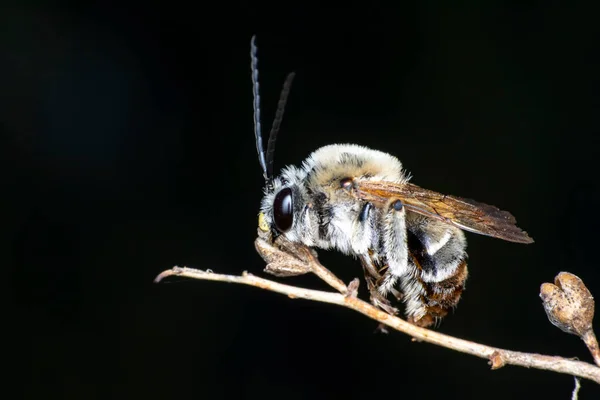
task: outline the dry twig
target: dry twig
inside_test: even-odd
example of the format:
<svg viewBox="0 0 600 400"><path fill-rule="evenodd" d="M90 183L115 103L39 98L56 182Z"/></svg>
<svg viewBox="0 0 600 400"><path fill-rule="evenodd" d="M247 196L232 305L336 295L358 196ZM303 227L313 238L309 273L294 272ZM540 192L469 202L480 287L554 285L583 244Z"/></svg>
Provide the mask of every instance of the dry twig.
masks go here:
<svg viewBox="0 0 600 400"><path fill-rule="evenodd" d="M155 282L159 282L166 277L175 275L197 279L244 284L287 295L291 298L299 298L338 305L355 310L382 324L411 336L418 340L434 344L489 360L492 369L498 369L508 364L557 372L588 379L600 384L600 368L589 363L567 359L562 357L512 351L485 345L453 337L434 331L416 326L387 313L356 297L357 279L348 286L339 287L339 279L331 279L335 276L313 257L309 257L310 267L310 273L319 270L318 277L328 277L329 283L338 288L341 293L314 290L291 286L258 277L245 272L241 276L225 275L188 268L175 267L160 274L156 277Z"/></svg>

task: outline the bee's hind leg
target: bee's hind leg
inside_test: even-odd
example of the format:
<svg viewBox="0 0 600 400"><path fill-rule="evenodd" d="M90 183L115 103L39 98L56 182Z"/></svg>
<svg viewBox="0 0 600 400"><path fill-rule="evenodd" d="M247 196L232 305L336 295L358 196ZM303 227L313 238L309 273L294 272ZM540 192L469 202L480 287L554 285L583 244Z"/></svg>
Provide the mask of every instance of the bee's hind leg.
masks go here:
<svg viewBox="0 0 600 400"><path fill-rule="evenodd" d="M384 211L379 222L379 231L384 233L382 235L381 251L386 260L387 268L384 274L378 274L382 276L377 283L377 290L384 296L394 291L394 287L401 278L411 274L408 258L408 253L406 217L406 211L401 200L391 200Z"/></svg>

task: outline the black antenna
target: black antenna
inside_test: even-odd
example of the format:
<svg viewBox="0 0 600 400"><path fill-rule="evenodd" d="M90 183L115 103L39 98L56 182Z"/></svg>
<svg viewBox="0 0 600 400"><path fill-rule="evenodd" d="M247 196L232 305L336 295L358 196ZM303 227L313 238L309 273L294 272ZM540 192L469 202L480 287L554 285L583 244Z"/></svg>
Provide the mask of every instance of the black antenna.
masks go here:
<svg viewBox="0 0 600 400"><path fill-rule="evenodd" d="M256 145L260 165L263 171L263 176L266 181L270 180L270 177L267 171L264 149L262 141L262 137L260 117L260 99L258 75L258 67L257 48L255 42L256 38L254 34L251 39L251 49L250 53L251 59L251 70L253 90L253 100L254 122L254 129Z"/></svg>
<svg viewBox="0 0 600 400"><path fill-rule="evenodd" d="M275 144L278 133L283 117L284 112L288 97L295 74L293 71L286 78L281 92L275 117L272 126L269 137L266 155L267 174L271 177L273 176L273 170L274 156Z"/></svg>
<svg viewBox="0 0 600 400"><path fill-rule="evenodd" d="M288 74L284 83L280 96L276 113L269 136L266 157L262 141L262 137L260 117L260 96L259 91L257 47L255 43L256 38L254 34L251 39L251 68L253 88L254 127L257 151L264 178L269 183L273 177L273 167L275 144L276 140L283 117L285 108L295 73Z"/></svg>

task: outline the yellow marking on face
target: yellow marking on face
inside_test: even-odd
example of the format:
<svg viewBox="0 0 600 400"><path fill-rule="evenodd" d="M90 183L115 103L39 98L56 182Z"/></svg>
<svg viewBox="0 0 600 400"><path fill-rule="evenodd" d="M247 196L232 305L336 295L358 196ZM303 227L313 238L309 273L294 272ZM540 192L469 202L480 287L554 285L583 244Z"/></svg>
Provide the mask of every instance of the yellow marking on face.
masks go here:
<svg viewBox="0 0 600 400"><path fill-rule="evenodd" d="M260 229L265 232L268 232L270 229L265 219L264 213L260 212L258 216L258 223L259 229Z"/></svg>

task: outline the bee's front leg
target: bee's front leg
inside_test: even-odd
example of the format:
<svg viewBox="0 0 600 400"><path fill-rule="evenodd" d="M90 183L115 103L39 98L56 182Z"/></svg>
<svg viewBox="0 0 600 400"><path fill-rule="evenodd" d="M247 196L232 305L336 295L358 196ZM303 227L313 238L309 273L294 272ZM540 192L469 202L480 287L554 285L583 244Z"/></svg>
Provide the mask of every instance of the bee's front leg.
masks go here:
<svg viewBox="0 0 600 400"><path fill-rule="evenodd" d="M316 258L316 252L300 244L296 244L289 241L282 235L278 237L275 241L271 241L271 236L269 232L265 232L258 229L258 236L255 242L255 247L260 256L264 259L267 265L264 271L278 277L288 277L301 275L312 272L311 262Z"/></svg>
<svg viewBox="0 0 600 400"><path fill-rule="evenodd" d="M268 232L261 232L259 227L259 234L254 243L258 253L268 263L264 271L273 275L280 277L286 277L302 275L311 272L335 289L344 294L354 296L357 288L351 283L348 287L338 278L318 261L317 254L315 250L300 243L295 243L288 240L284 235L280 235L273 242Z"/></svg>

